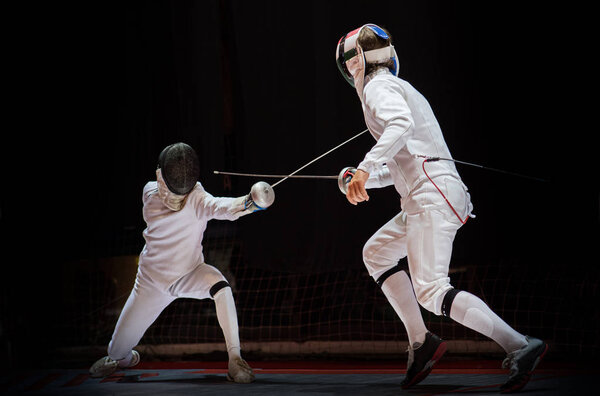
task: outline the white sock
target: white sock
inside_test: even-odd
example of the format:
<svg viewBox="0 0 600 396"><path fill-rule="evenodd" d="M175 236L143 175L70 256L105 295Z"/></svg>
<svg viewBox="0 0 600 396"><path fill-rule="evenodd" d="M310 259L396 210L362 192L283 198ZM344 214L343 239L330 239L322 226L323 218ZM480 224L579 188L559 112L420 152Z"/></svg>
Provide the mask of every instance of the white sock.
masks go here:
<svg viewBox="0 0 600 396"><path fill-rule="evenodd" d="M124 368L129 366L133 357L133 351L130 351L125 358L118 361L118 365L120 368Z"/></svg>
<svg viewBox="0 0 600 396"><path fill-rule="evenodd" d="M225 287L214 295L215 306L218 322L223 332L230 361L231 360L236 357L240 357L241 352L236 308L231 288L229 287Z"/></svg>
<svg viewBox="0 0 600 396"><path fill-rule="evenodd" d="M495 341L508 353L527 345L526 337L519 333L511 327L490 309L481 299L470 293L461 290L455 297L451 306L450 317L457 322L486 336Z"/></svg>
<svg viewBox="0 0 600 396"><path fill-rule="evenodd" d="M406 328L409 341L411 346L416 342L423 343L426 335L428 331L424 323L422 315L410 280L405 271L399 271L388 278L384 281L381 287L384 294L400 318Z"/></svg>

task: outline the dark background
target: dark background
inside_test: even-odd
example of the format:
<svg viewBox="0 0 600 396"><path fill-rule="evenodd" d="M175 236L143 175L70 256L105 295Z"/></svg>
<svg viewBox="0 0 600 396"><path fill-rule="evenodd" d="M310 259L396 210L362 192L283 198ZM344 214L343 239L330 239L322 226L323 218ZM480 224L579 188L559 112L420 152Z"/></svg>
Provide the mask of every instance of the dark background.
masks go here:
<svg viewBox="0 0 600 396"><path fill-rule="evenodd" d="M258 179L215 176L213 170L287 174L365 128L359 98L338 72L334 61L336 41L345 33L366 23L375 23L391 31L400 61L400 75L425 95L434 109L454 158L545 179L541 182L458 165L459 172L470 190L477 217L460 230L455 242L454 259L471 263L514 259L528 276L555 272L570 283L562 305L580 313L578 327L597 322L598 260L593 250L598 242L598 179L595 158L596 100L585 93L592 89L590 30L586 16L591 10L494 2L483 5L449 1L318 1L298 2L213 0L209 1L63 3L18 11L15 33L20 43L11 45L10 104L7 108L12 124L4 134L1 215L3 249L2 338L21 354L52 347L52 324L61 308L55 297L61 288L60 264L68 260L138 253L142 246L141 190L146 181L153 180L158 154L168 144L182 140L196 148L202 165L201 182L215 196L245 195ZM269 210L238 220L239 234L246 242L245 261L248 266L309 273L349 267L360 268L363 242L399 210L399 199L392 187L371 192L371 201L353 208L338 191L335 181L289 180L276 187L276 201ZM375 141L366 134L307 168L303 173L333 175L346 166L356 166ZM592 281L585 292L578 284Z"/></svg>

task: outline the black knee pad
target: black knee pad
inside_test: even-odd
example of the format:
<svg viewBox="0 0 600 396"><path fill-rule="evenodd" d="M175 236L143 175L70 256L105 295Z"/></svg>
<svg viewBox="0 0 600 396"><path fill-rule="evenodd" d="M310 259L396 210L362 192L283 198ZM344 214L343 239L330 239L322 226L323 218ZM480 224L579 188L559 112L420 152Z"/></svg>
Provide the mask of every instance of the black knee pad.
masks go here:
<svg viewBox="0 0 600 396"><path fill-rule="evenodd" d="M402 270L399 265L396 265L396 266L388 270L381 275L376 281L377 284L381 287L382 287L384 281L391 276L396 273Z"/></svg>
<svg viewBox="0 0 600 396"><path fill-rule="evenodd" d="M454 289L454 288L447 291L443 299L441 310L443 316L450 317L450 312L453 301L458 293L461 291L457 289Z"/></svg>
<svg viewBox="0 0 600 396"><path fill-rule="evenodd" d="M225 281L223 280L216 283L211 287L209 291L211 298L214 298L214 296L217 292L226 287L230 287L230 285Z"/></svg>

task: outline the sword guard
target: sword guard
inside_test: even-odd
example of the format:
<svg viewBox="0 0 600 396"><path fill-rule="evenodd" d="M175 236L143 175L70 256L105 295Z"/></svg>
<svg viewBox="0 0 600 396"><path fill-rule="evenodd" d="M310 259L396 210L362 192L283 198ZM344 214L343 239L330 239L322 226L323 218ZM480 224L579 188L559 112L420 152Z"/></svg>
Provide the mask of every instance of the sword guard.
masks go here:
<svg viewBox="0 0 600 396"><path fill-rule="evenodd" d="M348 190L347 185L349 184L357 170L356 168L352 167L347 167L343 169L342 169L338 176L338 186L341 192L345 195L346 195Z"/></svg>

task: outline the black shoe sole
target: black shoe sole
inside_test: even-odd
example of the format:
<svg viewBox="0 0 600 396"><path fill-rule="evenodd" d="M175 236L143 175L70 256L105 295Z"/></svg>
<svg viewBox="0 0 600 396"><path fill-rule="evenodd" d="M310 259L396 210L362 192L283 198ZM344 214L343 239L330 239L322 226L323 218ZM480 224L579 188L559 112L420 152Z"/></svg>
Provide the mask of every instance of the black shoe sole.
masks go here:
<svg viewBox="0 0 600 396"><path fill-rule="evenodd" d="M406 384L401 385L402 389L407 389L417 384L426 378L430 373L432 369L436 362L440 360L447 350L447 346L445 340L439 344L431 359L425 364L425 368L414 376L410 382Z"/></svg>
<svg viewBox="0 0 600 396"><path fill-rule="evenodd" d="M520 390L525 387L525 386L529 381L534 370L548 351L548 345L544 343L544 351L537 357L532 369L525 374L520 381L512 385L508 388L504 389L501 388L501 393L511 393L516 392Z"/></svg>

